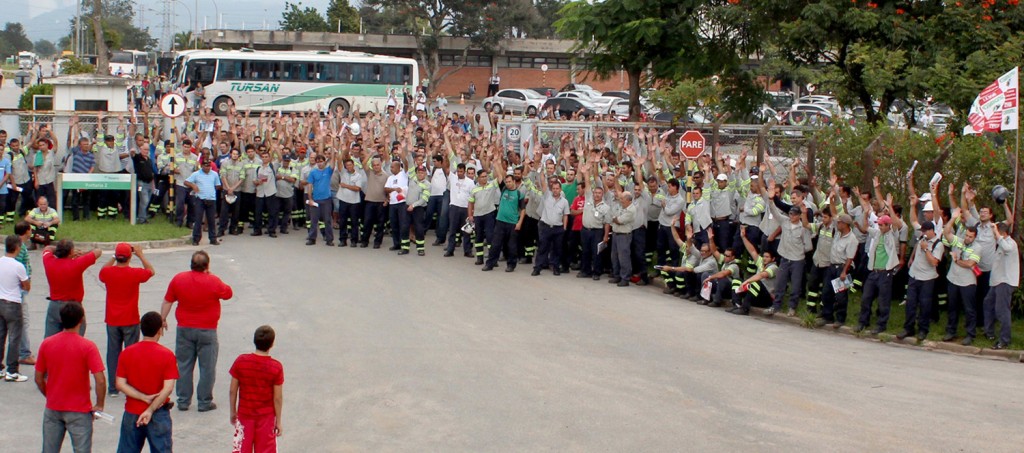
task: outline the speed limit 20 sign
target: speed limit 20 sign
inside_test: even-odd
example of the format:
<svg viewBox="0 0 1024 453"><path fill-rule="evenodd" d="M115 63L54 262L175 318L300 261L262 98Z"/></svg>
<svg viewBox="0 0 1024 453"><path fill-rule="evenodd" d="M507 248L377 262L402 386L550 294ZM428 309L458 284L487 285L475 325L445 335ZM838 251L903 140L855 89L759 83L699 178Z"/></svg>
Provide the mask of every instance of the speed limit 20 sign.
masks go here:
<svg viewBox="0 0 1024 453"><path fill-rule="evenodd" d="M521 128L518 126L509 126L506 131L506 138L508 142L515 143L520 143L521 137Z"/></svg>

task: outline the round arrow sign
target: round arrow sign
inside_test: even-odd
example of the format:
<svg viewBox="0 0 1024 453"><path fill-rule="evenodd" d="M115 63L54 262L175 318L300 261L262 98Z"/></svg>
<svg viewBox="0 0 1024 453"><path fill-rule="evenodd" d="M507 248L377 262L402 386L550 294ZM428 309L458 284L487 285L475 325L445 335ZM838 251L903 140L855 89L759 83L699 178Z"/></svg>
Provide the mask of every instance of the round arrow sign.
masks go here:
<svg viewBox="0 0 1024 453"><path fill-rule="evenodd" d="M187 107L185 98L179 94L173 93L162 96L160 103L160 108L162 113L169 118L176 118L184 114Z"/></svg>

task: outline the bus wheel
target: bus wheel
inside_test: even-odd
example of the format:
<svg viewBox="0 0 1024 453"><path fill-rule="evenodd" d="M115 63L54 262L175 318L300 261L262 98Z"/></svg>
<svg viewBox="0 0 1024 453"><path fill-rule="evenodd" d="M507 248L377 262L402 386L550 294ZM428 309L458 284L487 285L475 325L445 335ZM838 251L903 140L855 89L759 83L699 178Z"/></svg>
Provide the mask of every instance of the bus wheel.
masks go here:
<svg viewBox="0 0 1024 453"><path fill-rule="evenodd" d="M218 116L226 116L229 111L231 103L231 98L226 96L221 96L216 99L213 104L213 112Z"/></svg>
<svg viewBox="0 0 1024 453"><path fill-rule="evenodd" d="M337 113L338 107L342 108L344 114L350 113L350 106L349 102L344 99L334 99L329 105L329 112Z"/></svg>

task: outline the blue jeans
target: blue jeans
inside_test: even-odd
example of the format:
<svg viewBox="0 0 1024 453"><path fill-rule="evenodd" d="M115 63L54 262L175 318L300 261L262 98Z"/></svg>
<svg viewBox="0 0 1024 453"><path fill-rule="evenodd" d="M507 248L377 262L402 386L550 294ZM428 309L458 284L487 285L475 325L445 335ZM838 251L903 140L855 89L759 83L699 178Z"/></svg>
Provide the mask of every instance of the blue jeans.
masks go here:
<svg viewBox="0 0 1024 453"><path fill-rule="evenodd" d="M93 428L93 417L91 413L55 411L45 408L43 419L43 429L42 453L60 453L66 433L70 435L74 453L91 453Z"/></svg>
<svg viewBox="0 0 1024 453"><path fill-rule="evenodd" d="M137 181L138 192L137 195L136 222L139 223L146 221L148 217L148 209L151 199L153 191L153 186L152 182L147 183L145 182Z"/></svg>
<svg viewBox="0 0 1024 453"><path fill-rule="evenodd" d="M0 300L0 366L4 357L4 345L6 339L6 362L7 372L13 374L19 373L19 351L23 334L22 323L22 316L23 308L21 303L4 300Z"/></svg>
<svg viewBox="0 0 1024 453"><path fill-rule="evenodd" d="M106 326L107 336L107 345L106 354L108 373L111 376L116 376L119 356L123 349L138 342L140 335L140 328L138 324L128 326ZM108 379L108 394L117 394L118 392L115 386L116 379Z"/></svg>
<svg viewBox="0 0 1024 453"><path fill-rule="evenodd" d="M60 310L66 303L81 303L74 301L57 301L51 300L48 306L44 329L44 339L63 331L60 319ZM85 335L87 323L87 319L83 317L80 329L80 335L84 337Z"/></svg>
<svg viewBox="0 0 1024 453"><path fill-rule="evenodd" d="M175 352L180 377L176 384L176 392L179 406L187 409L191 404L194 389L197 394L197 401L200 409L207 409L213 400L213 391L215 380L215 373L219 347L216 330L177 327ZM194 370L197 360L199 367L199 379L197 387L193 388L193 380Z"/></svg>
<svg viewBox="0 0 1024 453"><path fill-rule="evenodd" d="M123 412L120 436L117 453L141 453L144 444L148 441L151 453L172 453L172 420L170 414L169 407L165 405L154 412L150 421L147 425L135 427L139 415Z"/></svg>
<svg viewBox="0 0 1024 453"><path fill-rule="evenodd" d="M28 292L22 290L22 332L20 350L20 359L27 359L32 355L30 342L28 333L29 327L29 317L27 305L26 306Z"/></svg>

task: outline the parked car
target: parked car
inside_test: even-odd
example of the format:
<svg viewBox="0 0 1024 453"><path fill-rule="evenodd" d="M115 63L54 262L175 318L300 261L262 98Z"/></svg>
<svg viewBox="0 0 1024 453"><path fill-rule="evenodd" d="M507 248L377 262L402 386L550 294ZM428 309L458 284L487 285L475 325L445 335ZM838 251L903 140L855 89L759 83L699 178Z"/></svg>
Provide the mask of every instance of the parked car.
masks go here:
<svg viewBox="0 0 1024 453"><path fill-rule="evenodd" d="M596 98L591 100L598 108L598 112L607 112L609 107L617 100L621 100L623 99L618 97L612 96L600 96Z"/></svg>
<svg viewBox="0 0 1024 453"><path fill-rule="evenodd" d="M585 84L575 84L571 83L562 87L559 91L562 92L566 92L570 91L583 93L587 96L592 99L598 97L602 95L602 93L594 89L590 86Z"/></svg>
<svg viewBox="0 0 1024 453"><path fill-rule="evenodd" d="M564 97L555 97L547 100L542 107L543 111L549 108L553 108L557 115L563 118L567 118L578 112L585 118L589 118L598 113L596 106L587 100L583 99Z"/></svg>
<svg viewBox="0 0 1024 453"><path fill-rule="evenodd" d="M612 96L624 99L629 99L629 92L627 91L607 91L603 93L603 96Z"/></svg>
<svg viewBox="0 0 1024 453"><path fill-rule="evenodd" d="M710 124L711 120L709 116L706 116L704 112L692 107L688 109L688 119L687 124ZM680 118L675 113L663 111L657 113L652 117L652 121L656 122L673 123L679 122Z"/></svg>
<svg viewBox="0 0 1024 453"><path fill-rule="evenodd" d="M506 111L515 113L520 112L530 115L536 114L547 98L529 89L504 89L499 91L493 96L482 99L482 105L485 110L497 113L502 113Z"/></svg>
<svg viewBox="0 0 1024 453"><path fill-rule="evenodd" d="M543 96L548 97L553 97L557 95L559 91L553 88L549 87L541 87L537 88L531 88L529 89Z"/></svg>

